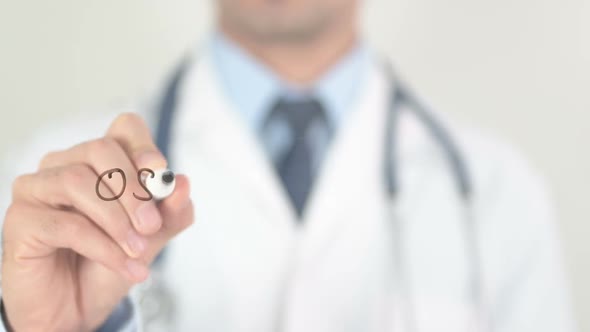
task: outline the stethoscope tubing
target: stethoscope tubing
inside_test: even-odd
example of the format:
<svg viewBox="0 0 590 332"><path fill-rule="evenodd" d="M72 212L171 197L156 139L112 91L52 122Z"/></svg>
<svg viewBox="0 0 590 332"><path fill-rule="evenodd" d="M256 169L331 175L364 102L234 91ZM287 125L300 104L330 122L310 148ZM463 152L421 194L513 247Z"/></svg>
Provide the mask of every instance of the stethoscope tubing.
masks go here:
<svg viewBox="0 0 590 332"><path fill-rule="evenodd" d="M401 284L399 293L404 309L404 323L408 332L418 332L418 327L412 293L411 277L409 275L404 253L404 225L402 219L397 211L397 202L400 191L398 152L396 142L400 112L404 109L410 110L413 114L425 127L434 141L438 143L447 159L462 206L462 225L466 259L468 265L468 290L473 312L472 331L483 332L491 332L492 326L483 280L481 251L478 231L473 209L473 184L466 161L454 140L443 125L434 116L428 107L424 106L396 76L390 63L386 61L383 67L391 85L389 108L385 125L384 164L383 170L385 189L390 202L389 215L394 227L395 256L397 276L397 281Z"/></svg>
<svg viewBox="0 0 590 332"><path fill-rule="evenodd" d="M383 174L385 191L389 201L388 214L392 224L394 249L394 264L396 288L395 297L400 299L401 311L403 324L408 332L419 332L412 292L413 287L405 260L404 239L404 223L397 210L397 203L400 192L398 152L396 143L399 114L402 109L409 109L424 126L443 151L449 164L456 188L464 209L463 224L466 257L469 265L469 293L475 317L475 327L472 331L483 332L491 332L491 323L484 294L482 270L482 258L480 252L477 227L473 213L473 186L466 162L454 141L444 127L422 103L397 79L389 62L385 62L384 69L391 86L389 96L387 117L385 123ZM173 118L178 107L180 85L192 61L187 58L178 66L164 90L158 108L158 120L155 134L156 143L163 154L169 159ZM155 259L154 268L160 266L164 257L163 252Z"/></svg>

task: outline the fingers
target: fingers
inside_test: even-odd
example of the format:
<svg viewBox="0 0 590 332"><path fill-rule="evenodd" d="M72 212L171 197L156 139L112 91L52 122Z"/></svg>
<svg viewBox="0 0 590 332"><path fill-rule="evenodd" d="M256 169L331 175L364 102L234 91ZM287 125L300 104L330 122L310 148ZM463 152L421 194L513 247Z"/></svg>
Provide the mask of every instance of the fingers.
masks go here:
<svg viewBox="0 0 590 332"><path fill-rule="evenodd" d="M163 247L168 240L193 222L193 207L190 201L188 178L181 176L177 176L175 193L157 205L153 200L146 201L136 198L149 196L141 184L137 170L142 168L157 169L165 168L168 164L155 145L148 127L140 117L131 113L125 113L116 118L103 138L83 143L66 150L48 154L40 164L40 178L52 178L57 186L40 185L34 186L35 196L38 200L53 206L66 205L83 212L110 236L128 255L136 257L144 243L136 239L120 214L122 209L127 215L127 219L140 236L147 239L147 244L142 257L150 259ZM122 192L122 182L125 182L124 193L112 201L98 201L90 195L88 188L96 188L87 181L82 179L82 173L89 173L88 169L95 174L89 178L99 181L100 192L105 196L113 197ZM54 189L65 185L63 192ZM108 172L116 168L121 172ZM81 165L87 165L87 170L83 170ZM75 168L63 168L76 164ZM70 175L71 171L79 175ZM43 174L43 170L50 170Z"/></svg>
<svg viewBox="0 0 590 332"><path fill-rule="evenodd" d="M17 200L28 201L34 200L56 208L66 207L75 209L92 220L106 233L131 257L139 257L147 247L147 240L136 232L127 213L122 205L117 201L102 201L95 192L96 173L85 164L73 164L67 166L44 169L36 173L20 176L13 184L13 198ZM100 190L106 195L114 196L108 187Z"/></svg>
<svg viewBox="0 0 590 332"><path fill-rule="evenodd" d="M176 175L176 187L174 193L160 203L159 207L162 214L166 221L162 228L162 233L170 237L175 235L193 223L193 205L190 199L190 185L188 179L185 175Z"/></svg>
<svg viewBox="0 0 590 332"><path fill-rule="evenodd" d="M118 245L87 218L76 213L21 203L11 205L7 212L4 228L5 238L11 239L4 244L4 256L19 262L42 257L55 253L55 248L62 248L69 249L118 273L132 282L139 282L145 280L149 273L145 263L138 260L129 258Z"/></svg>
<svg viewBox="0 0 590 332"><path fill-rule="evenodd" d="M136 168L118 142L111 138L106 137L77 145L67 150L48 154L40 164L40 169L72 164L87 164L97 174L103 175L100 179L94 178L104 183L113 193L118 194L124 189L126 194L121 195L117 200L123 206L130 218L135 229L142 235L148 235L157 232L161 226L162 220L153 200L145 201L135 197L147 197L147 193L141 185ZM122 172L110 174L106 171L119 168ZM124 178L125 183L121 183Z"/></svg>
<svg viewBox="0 0 590 332"><path fill-rule="evenodd" d="M133 162L137 169L143 168L160 169L166 168L167 163L164 157L160 152L153 140L150 130L141 117L133 113L123 113L114 120L107 132L106 136L115 139L121 146Z"/></svg>
<svg viewBox="0 0 590 332"><path fill-rule="evenodd" d="M126 212L120 204L100 200L92 190L91 180L95 174L88 166L80 164L44 169L34 174L19 176L13 186L13 197L21 208L11 206L11 215L6 217L5 236L18 244L30 232L47 247L47 253L51 252L51 248L68 248L119 273L125 273L125 277L131 281L137 281L137 268L142 275L142 267L138 266L140 260L127 259L127 255L148 263L152 261L170 239L191 225L194 220L194 209L190 197L190 185L187 177L183 175L176 175L176 189L172 195L159 203L159 208L165 221L159 232L147 238L134 234L141 242L142 250L137 250L132 242L137 240L129 237L134 231ZM12 223L7 221L12 218L21 220L18 230L11 230ZM82 214L55 209L72 207ZM33 207L38 202L52 207ZM20 253L21 258L27 257L27 253ZM40 251L37 247L35 251L38 256ZM113 245L117 246L119 250L112 249Z"/></svg>

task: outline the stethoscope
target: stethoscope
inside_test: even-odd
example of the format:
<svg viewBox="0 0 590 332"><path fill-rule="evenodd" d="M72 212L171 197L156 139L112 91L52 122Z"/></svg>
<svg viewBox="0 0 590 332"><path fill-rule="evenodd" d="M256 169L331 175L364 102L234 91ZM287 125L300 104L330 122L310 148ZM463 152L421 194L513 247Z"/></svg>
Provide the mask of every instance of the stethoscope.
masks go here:
<svg viewBox="0 0 590 332"><path fill-rule="evenodd" d="M384 160L382 169L386 194L390 202L387 214L391 220L394 246L395 274L395 305L405 332L419 332L418 324L413 301L411 279L405 262L403 229L404 225L397 209L397 203L400 192L398 153L396 141L398 130L398 119L402 110L409 110L423 125L442 150L450 167L450 171L463 206L462 228L464 232L466 261L468 265L468 285L469 299L473 313L470 330L476 332L490 332L492 327L484 291L480 252L476 226L472 211L473 186L466 163L458 147L442 124L419 101L402 82L396 79L391 66L387 63L385 70L392 87L389 96L389 107L385 124ZM164 259L164 252L155 260L151 279L143 285L140 298L143 319L145 323L158 320L173 322L174 302L158 269ZM158 114L155 136L158 147L167 158L170 154L170 143L172 124L178 101L180 86L189 66L190 61L183 61L174 73L165 88L157 110Z"/></svg>

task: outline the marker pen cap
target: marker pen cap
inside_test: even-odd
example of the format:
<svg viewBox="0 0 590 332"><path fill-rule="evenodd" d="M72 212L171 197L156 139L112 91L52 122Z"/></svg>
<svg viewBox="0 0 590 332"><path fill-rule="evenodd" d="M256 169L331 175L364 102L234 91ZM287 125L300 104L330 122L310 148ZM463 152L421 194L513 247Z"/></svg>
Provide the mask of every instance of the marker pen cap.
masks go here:
<svg viewBox="0 0 590 332"><path fill-rule="evenodd" d="M156 200L161 200L171 195L175 188L175 176L173 172L168 169L163 169L154 171L154 178L149 175L145 178L145 184L147 188Z"/></svg>

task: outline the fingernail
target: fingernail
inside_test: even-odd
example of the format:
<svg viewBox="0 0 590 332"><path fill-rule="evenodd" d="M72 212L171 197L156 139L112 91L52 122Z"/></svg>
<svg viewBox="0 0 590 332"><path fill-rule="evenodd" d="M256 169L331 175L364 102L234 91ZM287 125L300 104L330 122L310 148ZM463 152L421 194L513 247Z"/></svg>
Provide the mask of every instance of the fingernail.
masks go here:
<svg viewBox="0 0 590 332"><path fill-rule="evenodd" d="M136 210L136 215L138 223L138 230L143 233L152 234L159 230L161 226L162 222L159 211L158 210L153 202L147 202L142 205Z"/></svg>
<svg viewBox="0 0 590 332"><path fill-rule="evenodd" d="M130 230L127 237L127 244L129 248L129 250L136 256L140 256L138 255L142 254L146 247L146 240L138 235L135 231L131 230Z"/></svg>
<svg viewBox="0 0 590 332"><path fill-rule="evenodd" d="M149 269L143 264L135 260L127 260L126 264L127 268L127 269L134 279L141 280L145 279L149 273Z"/></svg>
<svg viewBox="0 0 590 332"><path fill-rule="evenodd" d="M136 161L136 165L139 167L151 167L166 168L166 161L161 154L156 151L150 150L139 154Z"/></svg>

